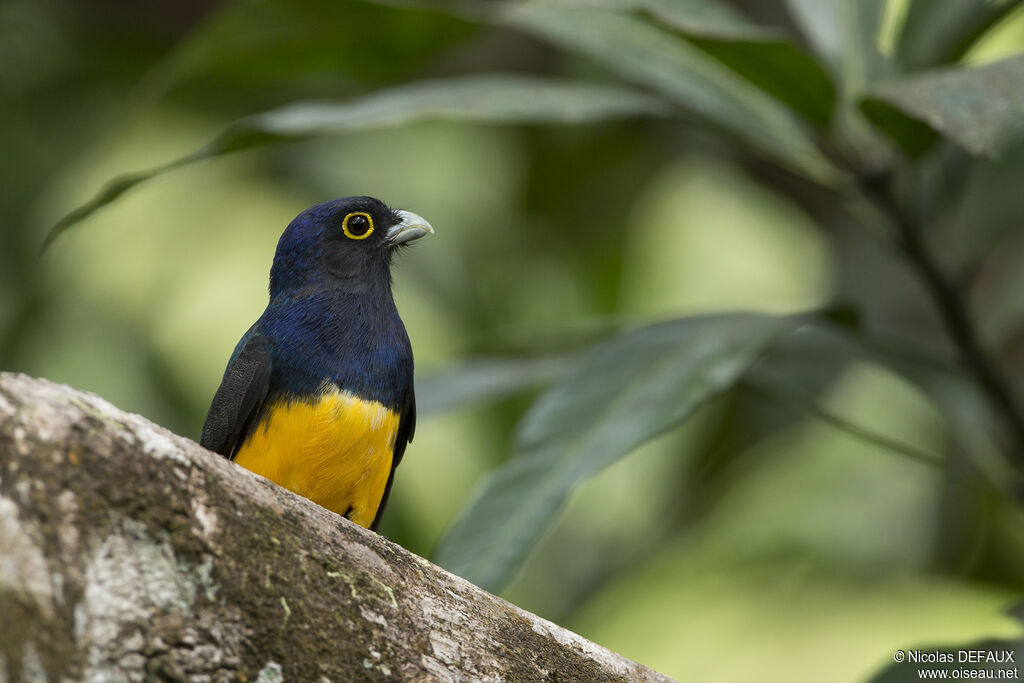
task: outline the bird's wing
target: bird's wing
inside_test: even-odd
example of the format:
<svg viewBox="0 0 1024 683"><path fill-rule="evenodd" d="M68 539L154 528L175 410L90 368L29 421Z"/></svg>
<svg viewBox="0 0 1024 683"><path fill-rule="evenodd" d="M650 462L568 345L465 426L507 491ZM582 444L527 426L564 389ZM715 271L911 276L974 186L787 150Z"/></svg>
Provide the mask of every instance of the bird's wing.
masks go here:
<svg viewBox="0 0 1024 683"><path fill-rule="evenodd" d="M203 427L200 444L206 448L232 459L255 425L269 390L271 371L271 357L267 339L257 331L250 329L234 353L212 402Z"/></svg>
<svg viewBox="0 0 1024 683"><path fill-rule="evenodd" d="M401 461L407 446L413 439L416 423L416 408L414 391L411 387L401 415L395 439L391 469L383 495L370 529L375 531L379 525L388 500L396 469Z"/></svg>

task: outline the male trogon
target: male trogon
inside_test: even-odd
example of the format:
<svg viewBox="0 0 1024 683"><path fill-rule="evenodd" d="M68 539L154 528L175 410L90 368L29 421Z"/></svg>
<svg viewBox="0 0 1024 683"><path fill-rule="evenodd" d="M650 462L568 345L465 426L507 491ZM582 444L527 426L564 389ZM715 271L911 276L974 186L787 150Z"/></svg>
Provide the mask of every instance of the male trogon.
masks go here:
<svg viewBox="0 0 1024 683"><path fill-rule="evenodd" d="M395 249L434 231L428 222L412 212L393 210L377 199L363 196L342 198L317 205L301 213L289 224L279 241L270 274L270 299L266 310L235 347L202 429L201 445L365 527L376 529L387 501L396 468L414 432L416 417L413 383L413 358L410 342L392 297L390 265Z"/></svg>

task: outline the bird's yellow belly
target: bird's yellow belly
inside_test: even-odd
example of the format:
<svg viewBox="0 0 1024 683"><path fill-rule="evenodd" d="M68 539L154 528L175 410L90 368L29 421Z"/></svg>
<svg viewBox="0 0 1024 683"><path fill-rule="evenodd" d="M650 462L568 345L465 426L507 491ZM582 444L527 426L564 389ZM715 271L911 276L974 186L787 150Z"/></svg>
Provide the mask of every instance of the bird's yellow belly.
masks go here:
<svg viewBox="0 0 1024 683"><path fill-rule="evenodd" d="M367 528L372 524L389 478L400 415L379 403L365 400L346 392L329 391L313 402L294 401L272 405L266 416L236 454L235 462Z"/></svg>

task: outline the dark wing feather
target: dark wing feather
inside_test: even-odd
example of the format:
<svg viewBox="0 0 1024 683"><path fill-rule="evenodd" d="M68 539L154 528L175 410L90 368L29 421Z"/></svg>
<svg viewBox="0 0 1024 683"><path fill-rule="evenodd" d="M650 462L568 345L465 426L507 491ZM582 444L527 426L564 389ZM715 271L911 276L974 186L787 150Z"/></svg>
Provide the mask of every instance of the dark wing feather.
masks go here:
<svg viewBox="0 0 1024 683"><path fill-rule="evenodd" d="M409 394L400 419L395 440L391 470L383 495L370 529L376 531L381 521L383 512L387 504L394 479L395 471L401 461L407 446L413 439L416 423L416 411L414 390L410 389Z"/></svg>
<svg viewBox="0 0 1024 683"><path fill-rule="evenodd" d="M220 386L214 396L203 427L200 443L206 448L232 459L254 427L269 390L271 371L271 360L270 351L266 338L251 329L240 344L226 370Z"/></svg>

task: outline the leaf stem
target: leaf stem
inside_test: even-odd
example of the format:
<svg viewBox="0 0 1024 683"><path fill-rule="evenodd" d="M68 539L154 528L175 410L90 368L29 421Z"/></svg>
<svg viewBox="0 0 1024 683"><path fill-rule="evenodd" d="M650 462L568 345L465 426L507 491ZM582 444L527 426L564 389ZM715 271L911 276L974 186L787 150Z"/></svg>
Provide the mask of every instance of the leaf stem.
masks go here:
<svg viewBox="0 0 1024 683"><path fill-rule="evenodd" d="M922 234L921 226L900 205L893 194L889 177L885 175L862 175L860 179L860 189L873 205L893 222L899 232L899 245L906 259L924 284L936 307L947 333L957 348L961 361L987 396L992 406L1002 417L1011 434L1014 448L1007 458L1018 467L1024 466L1024 420L1011 387L981 344L977 330L970 316L960 291L951 278L946 275L930 252Z"/></svg>

